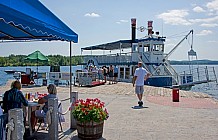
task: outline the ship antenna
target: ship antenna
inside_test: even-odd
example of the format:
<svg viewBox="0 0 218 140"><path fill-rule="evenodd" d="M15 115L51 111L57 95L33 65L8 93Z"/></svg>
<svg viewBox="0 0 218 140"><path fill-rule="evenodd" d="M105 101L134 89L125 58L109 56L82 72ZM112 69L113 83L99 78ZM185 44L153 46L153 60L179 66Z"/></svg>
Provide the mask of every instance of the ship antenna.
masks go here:
<svg viewBox="0 0 218 140"><path fill-rule="evenodd" d="M163 36L163 18L162 20L162 38Z"/></svg>

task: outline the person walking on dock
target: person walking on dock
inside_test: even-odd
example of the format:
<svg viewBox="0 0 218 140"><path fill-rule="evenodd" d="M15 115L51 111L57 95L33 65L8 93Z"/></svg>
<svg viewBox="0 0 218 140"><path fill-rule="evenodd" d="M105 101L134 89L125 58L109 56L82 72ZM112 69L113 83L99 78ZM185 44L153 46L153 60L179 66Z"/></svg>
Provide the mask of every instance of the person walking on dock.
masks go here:
<svg viewBox="0 0 218 140"><path fill-rule="evenodd" d="M139 106L142 106L143 105L142 96L143 98L144 86L144 81L146 81L149 77L151 75L146 69L142 67L142 62L138 62L138 67L135 71L133 79L133 87L135 87L135 93L136 93L139 100L138 102Z"/></svg>

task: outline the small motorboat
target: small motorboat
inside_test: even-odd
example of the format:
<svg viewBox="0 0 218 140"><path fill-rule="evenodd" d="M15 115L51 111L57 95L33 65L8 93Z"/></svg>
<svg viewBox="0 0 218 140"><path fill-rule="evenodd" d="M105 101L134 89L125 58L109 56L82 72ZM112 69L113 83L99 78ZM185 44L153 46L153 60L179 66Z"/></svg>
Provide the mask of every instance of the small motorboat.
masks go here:
<svg viewBox="0 0 218 140"><path fill-rule="evenodd" d="M6 72L8 74L14 74L16 72L26 73L23 71L11 70L6 70L3 72Z"/></svg>

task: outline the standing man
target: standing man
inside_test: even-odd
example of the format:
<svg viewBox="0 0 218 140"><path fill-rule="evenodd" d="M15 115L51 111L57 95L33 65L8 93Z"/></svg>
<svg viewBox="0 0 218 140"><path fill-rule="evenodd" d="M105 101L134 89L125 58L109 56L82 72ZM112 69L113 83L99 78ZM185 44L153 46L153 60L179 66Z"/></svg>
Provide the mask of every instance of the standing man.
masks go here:
<svg viewBox="0 0 218 140"><path fill-rule="evenodd" d="M116 65L114 67L114 84L117 83L118 71L118 69Z"/></svg>
<svg viewBox="0 0 218 140"><path fill-rule="evenodd" d="M144 86L144 81L146 81L149 77L151 74L149 72L148 73L146 69L142 67L142 62L138 62L138 67L135 71L133 81L133 88L135 85L135 93L136 93L139 100L138 102L139 106L142 106L143 105L142 96L143 98Z"/></svg>

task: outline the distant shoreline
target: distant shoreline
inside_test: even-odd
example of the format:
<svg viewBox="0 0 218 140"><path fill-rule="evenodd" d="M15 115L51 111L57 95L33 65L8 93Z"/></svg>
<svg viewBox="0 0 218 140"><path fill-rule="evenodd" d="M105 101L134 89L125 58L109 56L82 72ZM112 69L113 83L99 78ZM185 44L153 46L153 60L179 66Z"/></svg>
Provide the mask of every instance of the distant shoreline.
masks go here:
<svg viewBox="0 0 218 140"><path fill-rule="evenodd" d="M172 65L218 65L218 64L209 64L211 63L205 64L187 64L175 63L169 63Z"/></svg>
<svg viewBox="0 0 218 140"><path fill-rule="evenodd" d="M173 65L218 65L218 61L210 60L198 60L188 61L184 60L182 61L170 60L170 64Z"/></svg>
<svg viewBox="0 0 218 140"><path fill-rule="evenodd" d="M180 61L176 62L173 61L172 63L170 60L170 65L218 65L218 61L217 63L192 63ZM28 67L26 66L21 66L23 65L19 66L14 66L8 65L10 66L0 66L1 67ZM27 65L30 67L34 67L35 66L36 67L35 65ZM51 66L49 65L42 65L38 66L38 67L43 66ZM74 66L82 66L80 65L71 65ZM68 65L62 65L65 66L70 66Z"/></svg>

